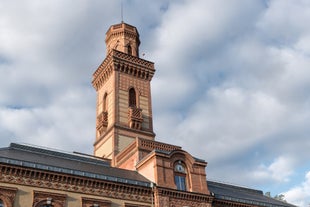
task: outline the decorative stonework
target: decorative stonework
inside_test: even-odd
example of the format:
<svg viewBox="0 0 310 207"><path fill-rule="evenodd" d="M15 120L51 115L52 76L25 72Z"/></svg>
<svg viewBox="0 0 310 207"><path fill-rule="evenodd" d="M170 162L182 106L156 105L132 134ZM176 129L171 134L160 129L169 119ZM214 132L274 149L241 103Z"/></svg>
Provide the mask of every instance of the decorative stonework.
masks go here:
<svg viewBox="0 0 310 207"><path fill-rule="evenodd" d="M122 52L116 50L112 50L107 56L103 62L93 74L93 79L92 83L94 88L98 91L111 75L114 70L130 75L143 80L151 80L155 72L154 63L145 60L137 57L132 56Z"/></svg>
<svg viewBox="0 0 310 207"><path fill-rule="evenodd" d="M142 114L142 109L135 107L129 107L128 110L128 124L130 128L140 130L142 127L142 123L143 119Z"/></svg>
<svg viewBox="0 0 310 207"><path fill-rule="evenodd" d="M106 44L106 48L107 54L113 49L117 49L119 51L138 57L139 55L139 44L140 46L139 34L136 28L136 27L133 26L122 22L122 23L114 25L111 26L106 33L106 38L105 40Z"/></svg>
<svg viewBox="0 0 310 207"><path fill-rule="evenodd" d="M93 79L92 83L94 88L95 88L97 92L101 87L108 79L111 75L113 71L113 67L112 63L113 57L112 58L113 52L110 53L109 53L103 62L98 68L93 75Z"/></svg>
<svg viewBox="0 0 310 207"><path fill-rule="evenodd" d="M102 135L106 129L108 125L108 113L106 112L101 112L97 117L97 124L96 128L99 132L101 136Z"/></svg>
<svg viewBox="0 0 310 207"><path fill-rule="evenodd" d="M110 207L111 205L111 201L99 199L90 198L82 197L82 207Z"/></svg>
<svg viewBox="0 0 310 207"><path fill-rule="evenodd" d="M141 205L131 203L124 203L124 207L149 207L151 206Z"/></svg>
<svg viewBox="0 0 310 207"><path fill-rule="evenodd" d="M181 147L174 145L172 145L160 142L150 140L139 138L138 141L138 145L139 149L141 149L151 151L155 149L160 150L167 151L169 152L175 150L181 150Z"/></svg>
<svg viewBox="0 0 310 207"><path fill-rule="evenodd" d="M142 202L151 203L151 189L145 187L126 184L101 180L82 177L57 173L47 172L32 169L10 166L0 165L0 182L22 185L24 185L49 189L86 194L112 198L125 200L129 200L138 202Z"/></svg>
<svg viewBox="0 0 310 207"><path fill-rule="evenodd" d="M68 197L64 194L55 193L39 191L34 191L33 194L33 207L40 207L44 205L51 205L54 207L64 207L66 202L66 197Z"/></svg>
<svg viewBox="0 0 310 207"><path fill-rule="evenodd" d="M194 193L183 191L179 191L171 189L165 188L156 188L155 191L155 199L159 206L176 207L190 206L201 207L211 207L212 202L214 198L214 197L210 196L210 195Z"/></svg>
<svg viewBox="0 0 310 207"><path fill-rule="evenodd" d="M215 198L214 202L213 203L213 207L220 207L224 206L235 207L258 207L258 205L257 205L251 204L253 205L247 204L236 202L225 200L227 201L223 200L219 200Z"/></svg>
<svg viewBox="0 0 310 207"><path fill-rule="evenodd" d="M9 187L0 186L0 198L4 203L5 205L3 206L8 207L13 207L15 196L16 196L17 188L13 188Z"/></svg>

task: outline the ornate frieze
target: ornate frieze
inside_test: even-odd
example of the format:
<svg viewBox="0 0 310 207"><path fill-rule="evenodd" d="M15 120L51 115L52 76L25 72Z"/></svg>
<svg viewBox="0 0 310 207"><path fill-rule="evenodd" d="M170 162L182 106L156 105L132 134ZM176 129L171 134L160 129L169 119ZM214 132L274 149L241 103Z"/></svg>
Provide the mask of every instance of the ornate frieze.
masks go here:
<svg viewBox="0 0 310 207"><path fill-rule="evenodd" d="M102 86L108 79L114 70L119 71L138 78L146 80L151 80L155 72L154 63L137 57L133 56L127 54L116 50L112 50L107 56L103 62L93 74L93 79L92 83L94 88L97 90L102 87Z"/></svg>
<svg viewBox="0 0 310 207"><path fill-rule="evenodd" d="M130 128L140 130L142 127L142 123L143 119L142 114L142 109L141 109L137 107L129 107L128 110L128 123Z"/></svg>
<svg viewBox="0 0 310 207"><path fill-rule="evenodd" d="M166 151L171 152L169 151L178 150L176 149L181 150L182 148L178 146L164 143L151 140L150 140L139 138L138 141L138 145L139 149L143 149L146 150L151 151L155 149Z"/></svg>
<svg viewBox="0 0 310 207"><path fill-rule="evenodd" d="M100 134L100 135L103 134L103 133L106 129L108 125L108 112L101 112L97 117L97 125L96 127Z"/></svg>
<svg viewBox="0 0 310 207"><path fill-rule="evenodd" d="M33 169L13 166L0 165L0 182L37 187L48 189L52 189L56 190L94 195L113 198L117 199L128 200L139 202L151 203L151 195L152 193L150 188L139 186L135 186L128 184L106 181L82 177L71 175L61 174L45 171L41 171Z"/></svg>
<svg viewBox="0 0 310 207"><path fill-rule="evenodd" d="M183 191L179 191L171 189L165 188L161 188L157 187L155 190L155 196L157 203L162 204L158 206L177 207L187 206L204 207L210 207L214 198L212 196L204 194L195 193Z"/></svg>

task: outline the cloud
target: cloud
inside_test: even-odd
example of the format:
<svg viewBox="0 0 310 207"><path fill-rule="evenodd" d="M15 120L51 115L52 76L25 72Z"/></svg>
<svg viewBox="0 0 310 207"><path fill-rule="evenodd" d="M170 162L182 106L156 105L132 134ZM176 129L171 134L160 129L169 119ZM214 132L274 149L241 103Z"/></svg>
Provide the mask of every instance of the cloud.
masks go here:
<svg viewBox="0 0 310 207"><path fill-rule="evenodd" d="M261 28L261 31L267 39L281 45L290 45L295 43L300 38L305 34L309 32L309 28L304 26L304 20L310 18L310 14L307 11L310 5L308 0L301 0L297 3L291 0L274 0L272 1L268 1L268 8L257 25Z"/></svg>
<svg viewBox="0 0 310 207"><path fill-rule="evenodd" d="M89 149L95 135L95 132L92 126L95 124L94 112L93 109L96 106L88 101L94 99L94 94L88 89L79 88L76 90L66 90L63 94L59 94L57 101L54 102L45 107L25 108L0 108L0 119L1 127L11 132L6 139L10 140L13 142L22 142L44 146L54 147L52 148L74 151L87 151L91 153ZM94 120L90 122L86 122L85 120Z"/></svg>
<svg viewBox="0 0 310 207"><path fill-rule="evenodd" d="M245 150L263 140L260 140L273 132L282 125L277 124L282 120L286 112L286 108L274 98L258 91L249 91L239 88L215 88L208 91L200 101L193 105L186 118L180 125L178 129L179 132L178 137L186 142L189 136L193 136L208 149L197 148L195 151L206 155L206 157L214 162L224 158L223 156L228 157ZM215 153L218 151L226 151L223 155ZM194 146L191 150L194 150Z"/></svg>
<svg viewBox="0 0 310 207"><path fill-rule="evenodd" d="M255 1L239 0L227 1L223 0L143 1L124 1L124 21L138 27L141 40L140 52L146 54L143 58L155 62L156 72L152 82L152 93L154 126L157 140L180 145L195 156L205 159L208 163L207 172L208 178L254 187L258 186L275 194L279 194L291 186L304 186L295 177L302 168L310 168L308 164L310 141L309 137L310 107L309 91L310 87L310 29L304 25L310 21L309 10L310 6L307 0L294 1L290 0ZM72 1L26 1L28 2L0 1L0 25L1 29L0 38L0 92L0 125L1 145L6 147L9 142L26 142L73 151L91 152L95 129L95 91L90 85L92 74L105 57L105 33L110 25L120 22L120 4L116 1L93 0L91 4L86 0ZM75 9L67 10L74 4Z"/></svg>
<svg viewBox="0 0 310 207"><path fill-rule="evenodd" d="M256 178L253 179L258 179L275 181L280 182L287 182L289 181L289 177L293 174L293 170L295 166L295 161L290 157L280 156L275 159L268 167L263 164L260 166L258 168L252 175Z"/></svg>
<svg viewBox="0 0 310 207"><path fill-rule="evenodd" d="M294 174L295 170L290 170L276 178L275 166L287 162L296 167L310 156L307 148L309 144L307 124L310 120L309 111L309 96L306 95L309 90L310 76L308 69L310 65L308 48L309 30L304 25L305 19L310 19L307 15L308 4L305 0L298 3L290 1L268 1L265 5L263 1L232 5L218 1L197 1L193 2L185 1L184 4L172 5L169 11L165 13L165 20L157 30L157 45L154 49L153 54L158 70L153 82L153 99L155 107L154 124L157 134L157 139L180 145L192 153L205 159L209 162L207 173L212 178L252 185L257 184L263 185L266 180L280 186L279 181L288 181L281 184L295 182L290 179ZM249 177L249 182L240 177L240 173ZM291 13L302 13L297 15L287 15L287 11ZM271 160L275 160L273 164L269 164Z"/></svg>
<svg viewBox="0 0 310 207"><path fill-rule="evenodd" d="M285 195L285 199L289 202L301 207L308 207L310 202L310 171L308 172L307 172L305 176L305 180L298 186L293 187L293 188L288 191L283 193Z"/></svg>

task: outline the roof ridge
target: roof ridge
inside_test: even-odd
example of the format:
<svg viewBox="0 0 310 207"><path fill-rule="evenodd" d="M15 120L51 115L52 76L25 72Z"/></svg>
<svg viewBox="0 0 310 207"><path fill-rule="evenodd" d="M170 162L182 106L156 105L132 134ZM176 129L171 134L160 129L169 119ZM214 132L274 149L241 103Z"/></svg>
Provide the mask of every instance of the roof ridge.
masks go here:
<svg viewBox="0 0 310 207"><path fill-rule="evenodd" d="M23 143L19 144L20 143L11 143L9 148L32 152L33 153L43 154L56 157L60 157L66 159L73 160L77 160L81 162L90 163L91 163L107 167L110 167L110 163L106 161L96 157L87 156L85 155L67 151L40 146Z"/></svg>
<svg viewBox="0 0 310 207"><path fill-rule="evenodd" d="M249 192L257 194L259 194L263 195L263 191L262 190L258 190L247 186L243 186L239 184L236 184L222 181L208 180L207 179L207 184L209 183L213 183L219 185L221 186L219 187L232 187L237 190Z"/></svg>

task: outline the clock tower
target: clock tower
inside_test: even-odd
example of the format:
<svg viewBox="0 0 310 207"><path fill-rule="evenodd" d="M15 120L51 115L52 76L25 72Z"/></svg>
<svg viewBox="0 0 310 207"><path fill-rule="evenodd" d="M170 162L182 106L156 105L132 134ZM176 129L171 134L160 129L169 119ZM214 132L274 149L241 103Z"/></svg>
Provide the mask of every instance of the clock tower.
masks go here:
<svg viewBox="0 0 310 207"><path fill-rule="evenodd" d="M139 55L139 44L140 46L139 34L136 27L130 25L122 22L122 23L110 26L106 34L106 57L102 63L94 73L92 82L93 86L96 90L97 94L96 127L96 139L94 145L94 155L105 158L111 159L112 165L117 167L117 162L115 156L138 138L142 138L148 140L153 141L155 136L153 129L152 117L151 88L150 83L155 71L154 67L154 63L140 58Z"/></svg>

